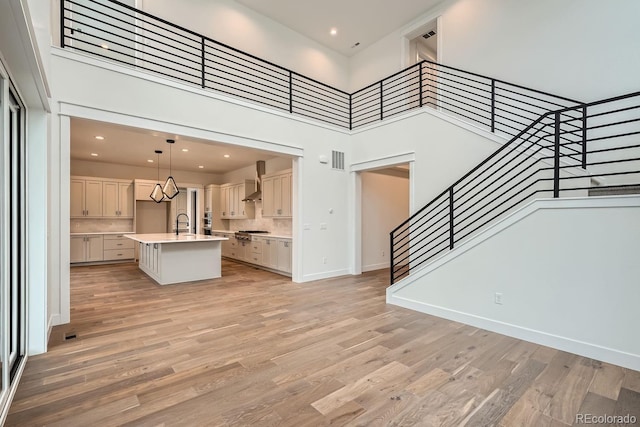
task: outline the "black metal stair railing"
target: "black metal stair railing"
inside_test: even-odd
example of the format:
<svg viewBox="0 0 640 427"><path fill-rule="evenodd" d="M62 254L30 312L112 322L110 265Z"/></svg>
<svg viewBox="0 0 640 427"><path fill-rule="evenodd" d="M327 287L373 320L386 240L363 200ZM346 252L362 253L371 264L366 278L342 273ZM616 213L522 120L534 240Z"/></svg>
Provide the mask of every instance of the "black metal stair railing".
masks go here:
<svg viewBox="0 0 640 427"><path fill-rule="evenodd" d="M640 183L640 91L626 95L544 113L507 143L390 232L391 266L390 277L392 285L467 240L527 202L540 197L555 197L588 196L592 190L636 188Z"/></svg>
<svg viewBox="0 0 640 427"><path fill-rule="evenodd" d="M60 12L60 35L62 47L93 55L182 82L344 128L356 129L416 108L430 107L506 137L512 137L544 112L577 105L577 101L428 61L423 61L351 94L222 43L115 0L62 0Z"/></svg>

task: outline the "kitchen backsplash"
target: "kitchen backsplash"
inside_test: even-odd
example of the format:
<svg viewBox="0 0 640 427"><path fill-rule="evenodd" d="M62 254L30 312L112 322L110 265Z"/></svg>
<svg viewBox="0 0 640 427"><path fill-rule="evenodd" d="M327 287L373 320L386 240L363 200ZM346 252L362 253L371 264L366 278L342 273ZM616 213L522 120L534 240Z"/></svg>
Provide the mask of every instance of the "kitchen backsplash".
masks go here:
<svg viewBox="0 0 640 427"><path fill-rule="evenodd" d="M70 232L73 233L107 232L122 232L133 231L133 219L95 219L83 218L81 219L71 219L70 224Z"/></svg>
<svg viewBox="0 0 640 427"><path fill-rule="evenodd" d="M283 219L263 218L261 213L262 211L262 202L256 202L255 210L256 212L255 219L234 220L223 221L229 223L228 228L230 230L264 230L275 234L284 235L292 235L292 218Z"/></svg>

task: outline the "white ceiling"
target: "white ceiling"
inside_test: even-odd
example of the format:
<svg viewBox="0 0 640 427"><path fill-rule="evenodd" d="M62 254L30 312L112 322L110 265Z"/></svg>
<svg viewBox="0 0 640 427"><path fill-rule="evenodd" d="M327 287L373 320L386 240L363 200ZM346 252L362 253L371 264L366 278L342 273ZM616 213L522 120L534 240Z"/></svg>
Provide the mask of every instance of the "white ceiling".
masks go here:
<svg viewBox="0 0 640 427"><path fill-rule="evenodd" d="M157 168L157 156L153 150L162 150L160 157L160 168L169 169L169 145L165 140L169 138L176 140L171 149L172 155L172 169L215 174L221 174L255 164L256 160L267 160L280 156L274 153L256 149L231 146L216 142L187 138L181 136L89 120L73 118L71 122L71 140L70 157L74 160L83 160L143 167ZM96 140L97 135L103 136L105 140ZM96 158L91 153L99 154ZM231 157L225 158L225 153ZM154 164L147 161L153 160ZM187 152L181 151L187 148ZM201 164L204 168L200 169Z"/></svg>
<svg viewBox="0 0 640 427"><path fill-rule="evenodd" d="M409 23L442 2L441 0L304 0L235 0L238 2L344 55L351 56L397 29ZM335 28L339 31L335 37L329 34L331 28ZM351 47L357 42L361 43L356 49Z"/></svg>

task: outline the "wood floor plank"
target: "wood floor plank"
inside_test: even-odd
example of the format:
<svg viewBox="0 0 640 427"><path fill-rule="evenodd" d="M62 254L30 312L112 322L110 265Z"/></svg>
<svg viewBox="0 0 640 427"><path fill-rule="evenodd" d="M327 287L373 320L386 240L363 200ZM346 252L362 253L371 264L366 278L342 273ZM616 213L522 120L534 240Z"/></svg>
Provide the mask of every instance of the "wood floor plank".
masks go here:
<svg viewBox="0 0 640 427"><path fill-rule="evenodd" d="M133 264L81 267L71 269L71 323L53 328L47 353L29 358L5 426L84 425L108 426L239 425L308 427L327 426L442 426L527 425L565 427L571 424L577 410L637 413L640 373L387 304L388 271L379 271L297 285L282 276L223 260L223 278L168 286L157 286ZM75 339L64 339L70 333L77 335Z"/></svg>

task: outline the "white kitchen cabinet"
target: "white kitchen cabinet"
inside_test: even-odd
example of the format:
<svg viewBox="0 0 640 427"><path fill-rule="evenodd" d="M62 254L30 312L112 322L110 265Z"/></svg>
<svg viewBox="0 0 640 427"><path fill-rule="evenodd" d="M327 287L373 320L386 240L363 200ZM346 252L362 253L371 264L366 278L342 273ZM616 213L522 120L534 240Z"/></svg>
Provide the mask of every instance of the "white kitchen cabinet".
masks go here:
<svg viewBox="0 0 640 427"><path fill-rule="evenodd" d="M134 189L135 196L135 200L146 201L152 201L150 196L154 188L158 181L145 180L137 179L135 181ZM162 201L168 201L168 199L164 198L166 199ZM161 185L164 183L160 183Z"/></svg>
<svg viewBox="0 0 640 427"><path fill-rule="evenodd" d="M255 191L255 180L244 180L244 182L232 184L223 184L220 188L220 219L253 219L255 216L255 204L252 202L243 202L244 199Z"/></svg>
<svg viewBox="0 0 640 427"><path fill-rule="evenodd" d="M101 261L104 259L103 246L103 235L78 235L76 236L71 236L70 243L70 263L91 262Z"/></svg>
<svg viewBox="0 0 640 427"><path fill-rule="evenodd" d="M101 217L103 214L103 184L101 180L75 178L71 178L70 183L70 215L72 218L77 217Z"/></svg>
<svg viewBox="0 0 640 427"><path fill-rule="evenodd" d="M132 181L103 181L103 217L132 218L133 216L134 192L134 186Z"/></svg>
<svg viewBox="0 0 640 427"><path fill-rule="evenodd" d="M291 258L292 254L291 249L291 241L285 240L278 240L277 245L277 249L278 265L277 270L282 271L290 274L292 270L291 265Z"/></svg>
<svg viewBox="0 0 640 427"><path fill-rule="evenodd" d="M262 261L261 265L274 270L278 269L278 246L277 244L278 240L268 238L264 238L262 244Z"/></svg>
<svg viewBox="0 0 640 427"><path fill-rule="evenodd" d="M104 255L103 257L104 261L123 260L134 259L134 241L121 235L104 235L103 241Z"/></svg>
<svg viewBox="0 0 640 427"><path fill-rule="evenodd" d="M262 250L263 244L262 240L258 238L248 242L249 250L246 254L247 256L247 261L253 264L262 265L263 261Z"/></svg>
<svg viewBox="0 0 640 427"><path fill-rule="evenodd" d="M289 170L279 172L275 174L264 175L262 179L262 213L263 217L276 217L287 218L292 216L292 172Z"/></svg>
<svg viewBox="0 0 640 427"><path fill-rule="evenodd" d="M213 185L207 185L206 187L205 185L204 196L204 211L207 212L213 212L214 210L213 197L214 187L217 187Z"/></svg>

